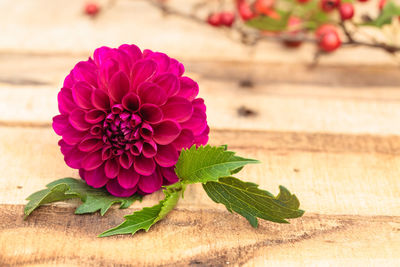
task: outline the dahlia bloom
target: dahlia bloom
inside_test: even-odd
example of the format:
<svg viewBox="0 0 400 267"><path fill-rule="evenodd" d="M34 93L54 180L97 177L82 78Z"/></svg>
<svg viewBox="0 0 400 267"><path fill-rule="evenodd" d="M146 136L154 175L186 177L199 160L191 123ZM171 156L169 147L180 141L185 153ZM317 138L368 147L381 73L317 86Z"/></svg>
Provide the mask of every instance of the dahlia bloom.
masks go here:
<svg viewBox="0 0 400 267"><path fill-rule="evenodd" d="M179 181L173 169L181 150L194 144L198 145L207 144L209 129L206 118L206 107L202 98L196 98L199 88L196 82L184 75L184 65L162 53L147 50L141 51L136 45L123 45L116 49L102 47L95 50L93 58L77 63L65 80L62 88L58 95L58 104L60 115L53 117L53 130L63 138L58 142L66 163L71 168L78 169L81 177L89 185L96 188L105 187L112 195L126 197L135 193L148 194L158 190L163 185L171 184Z"/></svg>

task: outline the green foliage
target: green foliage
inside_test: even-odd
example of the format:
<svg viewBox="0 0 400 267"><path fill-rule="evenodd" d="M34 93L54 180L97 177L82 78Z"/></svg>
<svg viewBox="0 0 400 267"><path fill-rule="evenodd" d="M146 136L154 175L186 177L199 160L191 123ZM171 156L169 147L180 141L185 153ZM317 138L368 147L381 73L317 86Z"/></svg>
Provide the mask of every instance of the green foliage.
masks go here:
<svg viewBox="0 0 400 267"><path fill-rule="evenodd" d="M248 164L260 163L257 160L244 158L236 156L234 152L225 150L226 147L222 146L218 147L213 147L209 145L204 147L202 146L196 149L196 146L192 146L190 149L182 150L178 162L177 161L175 172L182 182L186 184L197 183L204 183L210 181L217 181L220 177L229 176L234 172L239 170L242 167Z"/></svg>
<svg viewBox="0 0 400 267"><path fill-rule="evenodd" d="M287 223L286 219L300 217L305 212L299 209L299 200L281 185L280 192L276 197L266 191L259 189L257 184L242 181L229 176L238 172L247 164L259 163L257 160L244 158L237 156L232 151L228 151L226 145L217 147L208 145L197 148L194 146L181 152L175 171L180 181L163 189L165 198L156 205L151 207L146 207L129 215L125 216L125 221L119 225L102 233L98 237L103 237L122 234L134 234L140 230L148 231L153 225L164 218L176 205L188 184L201 183L208 196L215 202L224 204L230 212L234 211L245 217L254 228L258 226L258 218L281 223ZM75 214L92 213L98 211L103 215L114 203L120 203L120 208L127 208L136 200L141 200L141 196L134 196L127 198L120 198L111 195L103 189L94 189L81 180L70 178L64 178L48 184L46 189L36 192L27 198L28 202L25 208L25 217L32 213L35 209L44 204L76 198L80 198L83 203L76 209Z"/></svg>
<svg viewBox="0 0 400 267"><path fill-rule="evenodd" d="M223 203L230 212L234 211L246 218L253 227L258 227L258 221L256 217L274 222L283 223L288 223L285 219L301 217L304 213L304 211L298 209L300 204L296 196L292 194L284 187L280 185L280 193L275 197L270 193L261 189L259 189L257 184L242 181L233 177L224 177L217 181L213 181L203 184L203 188L211 199L217 203Z"/></svg>
<svg viewBox="0 0 400 267"><path fill-rule="evenodd" d="M176 187L173 191L171 188L168 188L163 191L166 197L156 205L151 207L146 207L141 210L137 211L130 215L125 216L125 221L119 225L114 228L108 230L99 235L99 237L105 237L114 235L125 234L135 234L137 231L142 230L148 231L154 224L162 219L174 208L178 201L181 194L184 189L183 188L176 190Z"/></svg>
<svg viewBox="0 0 400 267"><path fill-rule="evenodd" d="M383 8L381 12L378 17L374 20L369 22L364 23L363 25L371 26L381 28L385 25L387 24L391 24L393 18L396 17L400 16L400 6L397 5L393 2L388 2Z"/></svg>
<svg viewBox="0 0 400 267"><path fill-rule="evenodd" d="M49 203L75 198L80 198L83 203L75 211L76 214L94 213L99 210L101 215L104 215L111 206L116 203L120 203L120 209L127 208L135 201L141 199L141 196L136 195L128 198L121 198L110 195L105 189L96 189L89 186L81 180L70 178L64 178L55 181L47 185L47 189L42 190L32 194L27 198L28 202L24 209L25 217L29 216L32 212L40 206Z"/></svg>

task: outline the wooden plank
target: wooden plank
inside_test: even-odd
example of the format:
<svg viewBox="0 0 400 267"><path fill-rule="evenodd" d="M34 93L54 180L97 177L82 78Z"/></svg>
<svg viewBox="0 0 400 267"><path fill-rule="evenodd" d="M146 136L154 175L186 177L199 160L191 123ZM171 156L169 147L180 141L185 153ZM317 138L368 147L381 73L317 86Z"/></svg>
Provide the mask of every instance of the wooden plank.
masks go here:
<svg viewBox="0 0 400 267"><path fill-rule="evenodd" d="M347 66L341 63L334 65L321 64L314 68L311 68L305 64L297 63L286 64L285 62L255 62L249 58L225 59L218 59L206 60L202 59L190 60L178 54L177 59L185 64L187 75L193 76L197 79L230 81L239 83L243 80L250 80L256 87L251 90L256 90L261 85L275 85L279 84L300 85L310 85L326 87L351 87L357 91L371 87L395 87L399 85L400 81L397 68L389 65L370 65L360 64ZM63 80L76 63L92 55L93 51L86 53L74 54L22 53L24 52L12 53L0 52L0 84L19 86L29 86L33 88L37 86L50 86L58 89L61 85ZM332 90L332 96L343 91L344 90Z"/></svg>
<svg viewBox="0 0 400 267"><path fill-rule="evenodd" d="M118 223L121 219L121 215L129 211L113 210L103 218L98 215L72 216L73 209L63 207L42 207L25 222L22 218L22 205L0 205L0 262L2 266L29 265L57 265L61 264L78 266L131 265L158 265L181 266L195 265L206 266L218 266L246 264L250 266L271 265L293 263L310 265L319 263L336 264L349 258L349 263L370 264L377 260L384 260L385 264L398 262L398 256L400 252L400 217L386 216L340 216L309 214L300 219L294 220L288 225L276 224L262 221L258 229L254 229L242 218L224 211L212 210L201 208L195 211L178 208L169 214L166 219L156 225L148 233L138 233L134 237L126 236L99 239L95 237L98 233Z"/></svg>
<svg viewBox="0 0 400 267"><path fill-rule="evenodd" d="M400 124L393 123L394 119L400 116L400 91L393 87L383 89L378 87L369 88L364 91L340 87L323 87L280 85L261 86L253 90L243 90L234 83L205 80L200 79L202 90L200 95L205 99L208 110L208 121L210 126L217 129L244 129L282 131L298 131L367 134L396 134L400 132ZM0 121L2 125L28 124L37 123L42 125L51 123L52 117L58 114L57 101L57 90L48 86L41 86L34 89L28 87L2 86L0 90L0 99L4 99L0 109ZM254 113L254 116L241 116L239 110L244 109Z"/></svg>
<svg viewBox="0 0 400 267"><path fill-rule="evenodd" d="M356 68L322 67L312 70L300 65L253 64L247 63L231 65L227 62L209 62L189 61L187 65L188 74L199 82L201 89L201 96L205 98L208 109L209 124L214 128L253 129L279 131L301 131L347 133L395 134L400 132L400 124L393 123L394 119L400 115L400 91L398 86L400 79L395 69L386 67L364 67ZM51 56L43 57L28 55L1 55L0 60L0 98L3 102L0 106L0 125L33 124L49 124L53 116L58 113L56 96L63 78L78 58L63 56ZM251 110L256 116L239 116L240 107ZM241 86L242 82L250 79L254 86L250 88Z"/></svg>
<svg viewBox="0 0 400 267"><path fill-rule="evenodd" d="M305 45L296 50L289 50L277 43L265 42L255 47L245 47L223 30L216 30L205 23L199 24L174 16L165 17L145 1L137 1L125 0L115 1L115 5L99 15L95 20L83 15L82 10L85 2L81 0L70 0L67 5L61 0L42 0L33 2L29 0L20 0L17 5L14 0L3 0L0 4L0 10L6 10L0 17L1 32L0 41L0 51L9 52L67 53L87 53L102 45L117 46L124 43L136 43L142 47L163 51L171 55L191 59L218 60L246 60L250 57L252 61L265 62L311 62L315 48L313 45ZM378 50L364 48L350 49L341 49L332 56L325 57L323 61L329 64L380 64L397 65L391 55ZM180 0L171 1L173 6L187 11L195 1ZM380 35L374 32L374 36Z"/></svg>
<svg viewBox="0 0 400 267"><path fill-rule="evenodd" d="M400 216L400 171L398 167L400 163L400 137L390 136L385 137L362 135L354 136L348 135L315 134L287 132L268 132L213 130L210 137L210 143L216 145L227 144L240 155L256 158L263 162L258 165L248 166L239 176L245 179L256 183L276 194L280 184L285 185L301 199L302 207L309 212L328 214L385 215ZM78 177L77 171L71 169L65 165L57 144L58 138L50 128L0 127L0 155L7 155L7 159L0 162L2 186L0 190L0 204L26 204L25 198L31 193L41 189L48 183L56 179L69 176ZM178 205L194 211L200 207L225 208L211 202L203 191L201 186L190 186L184 200ZM161 194L152 194L140 206L154 205L159 199Z"/></svg>

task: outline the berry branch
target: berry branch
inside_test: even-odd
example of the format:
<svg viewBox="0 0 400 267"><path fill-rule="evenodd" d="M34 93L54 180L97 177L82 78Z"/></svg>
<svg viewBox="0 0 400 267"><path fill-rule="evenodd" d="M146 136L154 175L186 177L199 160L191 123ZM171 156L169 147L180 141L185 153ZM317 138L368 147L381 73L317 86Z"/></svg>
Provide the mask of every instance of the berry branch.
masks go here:
<svg viewBox="0 0 400 267"><path fill-rule="evenodd" d="M162 12L163 16L174 15L201 24L207 24L218 29L222 29L225 34L245 45L253 46L262 41L272 41L281 43L289 48L299 47L303 43L311 43L318 47L314 56L316 62L320 56L332 53L341 47L367 47L382 50L393 55L400 52L400 44L383 41L376 41L374 37L367 40L359 40L357 33L360 28L371 28L381 29L388 26L393 26L393 21L400 18L400 7L393 2L388 2L384 0L379 0L377 8L379 12L377 16L373 17L368 14L358 14L358 5L354 4L352 0L225 0L218 0L212 1L202 0L192 3L192 8L190 12L186 12L171 5L169 0L139 0L144 1ZM97 16L100 8L94 8L93 4L85 11L88 16ZM351 25L356 30L350 31L347 25ZM114 5L117 0L109 0ZM358 2L366 2L369 0L358 0ZM113 5L109 4L108 9Z"/></svg>

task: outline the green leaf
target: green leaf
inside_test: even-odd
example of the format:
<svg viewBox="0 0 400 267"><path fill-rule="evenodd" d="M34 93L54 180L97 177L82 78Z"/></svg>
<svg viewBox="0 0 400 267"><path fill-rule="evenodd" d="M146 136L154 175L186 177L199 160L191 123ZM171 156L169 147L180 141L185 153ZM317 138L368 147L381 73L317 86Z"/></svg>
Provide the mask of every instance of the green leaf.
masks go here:
<svg viewBox="0 0 400 267"><path fill-rule="evenodd" d="M217 181L213 181L203 184L203 188L211 199L215 202L224 204L230 212L234 211L246 218L252 226L256 228L258 225L258 218L280 223L288 223L287 219L300 217L304 214L303 210L298 209L300 204L296 196L292 194L284 187L280 185L280 192L276 197L267 191L258 188L258 185L250 182L245 182L233 177L225 177L220 179Z"/></svg>
<svg viewBox="0 0 400 267"><path fill-rule="evenodd" d="M396 17L400 15L400 6L397 5L393 2L388 2L383 8L381 12L378 17L374 20L363 24L364 25L372 26L380 28L385 25L387 24L391 24L393 17Z"/></svg>
<svg viewBox="0 0 400 267"><path fill-rule="evenodd" d="M55 181L47 185L47 189L42 190L32 194L27 198L28 202L24 210L25 218L31 214L38 207L45 204L75 198L80 198L83 203L75 211L76 214L94 213L99 210L101 215L104 215L111 206L116 203L120 203L120 209L128 208L134 201L141 199L141 196L135 195L128 198L121 198L110 195L105 189L96 189L89 186L81 180L70 178L64 178Z"/></svg>
<svg viewBox="0 0 400 267"><path fill-rule="evenodd" d="M246 25L253 28L260 30L271 31L282 31L286 29L287 27L289 18L292 12L278 11L280 18L278 19L267 16L259 16L250 20L246 21Z"/></svg>
<svg viewBox="0 0 400 267"><path fill-rule="evenodd" d="M151 207L146 207L141 210L137 211L130 215L125 215L125 221L119 225L114 228L108 230L99 235L99 237L105 237L114 235L125 234L130 234L134 235L137 231L142 230L148 231L152 225L164 218L170 211L174 208L178 201L180 196L184 190L184 186L179 188L175 187L168 187L164 190L165 198L156 205Z"/></svg>
<svg viewBox="0 0 400 267"><path fill-rule="evenodd" d="M244 158L236 156L234 152L225 150L225 147L221 146L217 147L208 145L204 147L202 145L196 149L195 145L190 148L182 151L176 165L175 171L182 183L189 184L201 182L202 183L210 181L216 181L222 177L229 176L239 168L249 164L260 163L257 160Z"/></svg>

